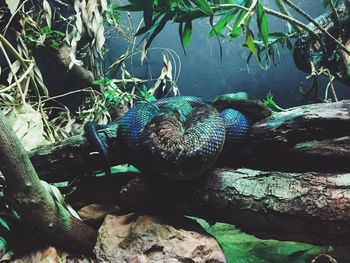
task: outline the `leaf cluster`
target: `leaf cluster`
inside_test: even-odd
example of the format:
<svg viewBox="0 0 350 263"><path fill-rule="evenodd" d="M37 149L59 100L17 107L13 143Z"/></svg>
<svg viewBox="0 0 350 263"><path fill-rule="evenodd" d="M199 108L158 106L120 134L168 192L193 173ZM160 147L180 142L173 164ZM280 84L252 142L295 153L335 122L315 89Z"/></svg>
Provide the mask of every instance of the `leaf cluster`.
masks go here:
<svg viewBox="0 0 350 263"><path fill-rule="evenodd" d="M141 1L133 0L127 5L119 7L118 10L131 11L142 11L144 18L144 26L139 29L135 36L144 35L148 37L145 47L147 49L156 36L160 33L169 21L179 24L179 36L184 50L189 44L191 39L193 27L193 21L200 18L208 18L212 28L208 35L209 39L214 36L218 37L228 37L231 41L241 36L245 36L245 46L248 47L251 53L260 63L262 59L261 53L265 50L269 57L273 50L268 47L280 42L270 38L268 20L265 10L260 0L235 0L218 1L202 0L181 0L163 1L159 0L151 1ZM254 34L253 23L252 25L253 17L255 17L257 34Z"/></svg>
<svg viewBox="0 0 350 263"><path fill-rule="evenodd" d="M54 49L54 50L58 50L61 46L63 42L65 35L63 32L56 30L51 29L47 26L41 28L39 27L35 27L31 25L28 25L25 29L25 33L24 38L26 42L30 45L38 46L42 45L44 46L48 46Z"/></svg>

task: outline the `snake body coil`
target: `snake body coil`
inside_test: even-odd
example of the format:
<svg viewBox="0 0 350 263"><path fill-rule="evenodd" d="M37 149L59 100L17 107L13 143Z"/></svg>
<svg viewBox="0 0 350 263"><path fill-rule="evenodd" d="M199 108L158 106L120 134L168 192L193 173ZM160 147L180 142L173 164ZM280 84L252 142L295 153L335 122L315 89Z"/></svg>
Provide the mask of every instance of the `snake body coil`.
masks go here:
<svg viewBox="0 0 350 263"><path fill-rule="evenodd" d="M258 117L248 111L253 107L258 107L252 111L262 113L266 108L256 100L251 99L244 93L238 93L219 96L212 105L197 97L182 96L163 99L151 103L139 104L130 109L123 117L116 121L118 132L116 147L120 153L124 155L127 162L136 166L141 170L146 169L171 179L182 180L190 180L199 176L212 167L215 162L221 154L228 155L234 153L243 141L249 131L252 121L244 112L249 112L253 119ZM92 134L93 129L85 128L88 140L97 146L103 154L106 150L96 132Z"/></svg>

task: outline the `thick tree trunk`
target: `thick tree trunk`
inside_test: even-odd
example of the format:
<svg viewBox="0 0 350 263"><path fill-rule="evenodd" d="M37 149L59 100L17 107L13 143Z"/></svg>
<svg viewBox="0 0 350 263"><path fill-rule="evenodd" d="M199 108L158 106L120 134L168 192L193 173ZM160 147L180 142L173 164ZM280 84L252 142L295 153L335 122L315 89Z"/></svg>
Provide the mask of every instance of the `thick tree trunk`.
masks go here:
<svg viewBox="0 0 350 263"><path fill-rule="evenodd" d="M324 245L348 245L350 240L350 173L329 174L325 173L297 173L262 171L247 169L215 168L202 179L191 182L166 182L161 179L154 180L150 175L125 173L117 174L116 176L87 178L76 185L77 191L68 197L71 202L83 202L116 203L123 209L145 213L152 213L165 215L174 214L189 215L204 218L211 223L218 222L224 222L234 224L243 230L263 238L271 238L281 240L292 240Z"/></svg>
<svg viewBox="0 0 350 263"><path fill-rule="evenodd" d="M0 168L5 178L5 196L9 203L21 217L23 220L27 220L35 227L41 230L51 238L54 243L57 243L73 251L79 252L87 254L91 254L97 238L97 231L74 217L73 218L63 205L55 200L44 187L40 181L30 160L22 145L12 130L7 124L4 116L0 111Z"/></svg>
<svg viewBox="0 0 350 263"><path fill-rule="evenodd" d="M209 173L205 180L178 188L173 187L170 183L167 187L148 181L144 178L135 179L121 190L121 200L132 207L151 210L162 214L167 207L169 212L177 211L182 214L198 216L206 219L210 222L225 222L233 224L246 231L265 238L275 238L281 240L295 240L320 244L349 244L350 238L350 189L349 185L350 173L342 174L296 173L266 172L247 169L216 169Z"/></svg>

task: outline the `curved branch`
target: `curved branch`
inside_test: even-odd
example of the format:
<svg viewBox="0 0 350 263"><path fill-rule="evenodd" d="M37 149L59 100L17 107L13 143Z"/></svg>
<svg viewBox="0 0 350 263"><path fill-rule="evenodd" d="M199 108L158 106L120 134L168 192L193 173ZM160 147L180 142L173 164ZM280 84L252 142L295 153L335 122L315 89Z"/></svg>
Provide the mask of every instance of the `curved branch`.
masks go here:
<svg viewBox="0 0 350 263"><path fill-rule="evenodd" d="M346 54L350 55L350 51L345 45L335 38L326 30L318 24L315 20L299 7L289 0L281 0L283 1L300 14L310 22L318 29L324 34L326 35L343 50Z"/></svg>
<svg viewBox="0 0 350 263"><path fill-rule="evenodd" d="M22 218L28 221L53 239L57 243L71 250L87 254L91 254L97 238L97 234L94 229L77 219L72 217L68 211L59 203L55 202L53 198L45 189L40 181L34 168L26 152L13 131L7 123L4 115L0 111L0 165L4 178L5 176L6 190L5 195L11 205Z"/></svg>

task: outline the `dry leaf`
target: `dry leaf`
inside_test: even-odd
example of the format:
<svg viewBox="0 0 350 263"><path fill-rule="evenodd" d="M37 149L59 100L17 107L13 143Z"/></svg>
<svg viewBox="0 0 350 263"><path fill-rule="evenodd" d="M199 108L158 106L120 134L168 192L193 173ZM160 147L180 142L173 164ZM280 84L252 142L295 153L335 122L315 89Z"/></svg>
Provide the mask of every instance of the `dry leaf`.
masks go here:
<svg viewBox="0 0 350 263"><path fill-rule="evenodd" d="M17 136L20 140L27 151L37 147L48 143L44 136L44 127L42 119L41 114L33 109L29 104L23 104L18 106L14 106L6 115L13 129Z"/></svg>
<svg viewBox="0 0 350 263"><path fill-rule="evenodd" d="M48 27L51 28L52 15L52 11L50 6L48 2L46 1L48 0L44 0L43 3L43 10L44 10L46 14L45 17Z"/></svg>
<svg viewBox="0 0 350 263"><path fill-rule="evenodd" d="M16 74L20 68L21 66L20 62L17 59L15 62L11 64L11 71L9 72L7 80L8 84L11 84L13 81L14 75L12 74Z"/></svg>
<svg viewBox="0 0 350 263"><path fill-rule="evenodd" d="M14 15L20 3L20 1L18 0L5 0L6 3L11 13L11 15Z"/></svg>

